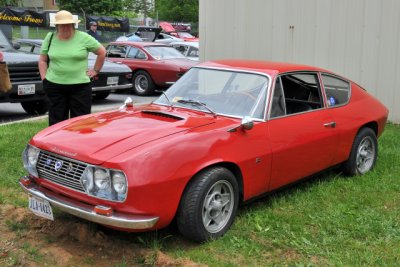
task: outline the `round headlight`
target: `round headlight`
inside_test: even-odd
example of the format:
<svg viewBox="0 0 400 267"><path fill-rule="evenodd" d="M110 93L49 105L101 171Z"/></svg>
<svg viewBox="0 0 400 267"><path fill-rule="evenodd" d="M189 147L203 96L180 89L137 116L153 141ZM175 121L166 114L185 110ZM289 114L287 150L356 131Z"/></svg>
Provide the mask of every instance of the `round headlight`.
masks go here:
<svg viewBox="0 0 400 267"><path fill-rule="evenodd" d="M118 172L114 173L112 177L113 187L116 192L120 194L125 194L126 192L127 187L126 180L125 176L121 173Z"/></svg>
<svg viewBox="0 0 400 267"><path fill-rule="evenodd" d="M35 147L29 146L27 151L28 161L31 166L35 166L37 162L40 151L40 150Z"/></svg>
<svg viewBox="0 0 400 267"><path fill-rule="evenodd" d="M100 189L102 190L107 189L109 188L111 184L110 177L108 171L107 171L103 169L95 169L94 176L95 185Z"/></svg>

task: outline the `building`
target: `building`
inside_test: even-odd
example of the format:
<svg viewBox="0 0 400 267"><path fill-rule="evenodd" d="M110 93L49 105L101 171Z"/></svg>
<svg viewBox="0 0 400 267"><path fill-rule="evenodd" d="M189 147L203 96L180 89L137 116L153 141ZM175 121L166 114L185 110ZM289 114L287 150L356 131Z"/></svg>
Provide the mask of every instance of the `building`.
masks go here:
<svg viewBox="0 0 400 267"><path fill-rule="evenodd" d="M29 9L40 11L45 10L58 10L58 8L55 0L23 0L22 3L22 7Z"/></svg>
<svg viewBox="0 0 400 267"><path fill-rule="evenodd" d="M400 124L400 18L398 14L400 9L400 1L395 0L247 0L199 0L200 57L201 61L225 58L238 58L293 62L319 66L333 71L357 82L379 99L390 109L389 119L393 122Z"/></svg>

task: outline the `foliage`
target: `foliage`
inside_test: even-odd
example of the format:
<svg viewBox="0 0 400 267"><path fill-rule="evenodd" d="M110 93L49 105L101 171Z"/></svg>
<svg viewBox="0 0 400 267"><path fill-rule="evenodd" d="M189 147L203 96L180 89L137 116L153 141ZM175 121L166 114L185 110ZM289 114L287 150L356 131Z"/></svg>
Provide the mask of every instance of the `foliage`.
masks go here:
<svg viewBox="0 0 400 267"><path fill-rule="evenodd" d="M123 8L123 0L99 0L95 1L87 0L58 0L57 3L60 9L67 10L71 12L78 13L82 13L82 9L86 14L99 15L112 16L116 12L120 12Z"/></svg>
<svg viewBox="0 0 400 267"><path fill-rule="evenodd" d="M0 8L3 7L8 6L13 7L17 7L22 6L22 1L20 0L0 0Z"/></svg>
<svg viewBox="0 0 400 267"><path fill-rule="evenodd" d="M163 20L175 22L191 22L195 23L198 22L199 0L155 0L155 4L156 12L158 12L159 20Z"/></svg>

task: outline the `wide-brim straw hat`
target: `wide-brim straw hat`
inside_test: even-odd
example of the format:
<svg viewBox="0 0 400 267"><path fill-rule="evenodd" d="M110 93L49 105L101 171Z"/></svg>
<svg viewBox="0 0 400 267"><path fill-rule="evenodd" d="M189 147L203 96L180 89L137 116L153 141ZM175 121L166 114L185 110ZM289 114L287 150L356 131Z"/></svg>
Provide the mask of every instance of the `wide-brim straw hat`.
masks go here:
<svg viewBox="0 0 400 267"><path fill-rule="evenodd" d="M61 10L55 14L55 19L54 24L58 25L63 24L75 24L80 22L80 20L76 19L74 19L73 15L69 12L65 10Z"/></svg>

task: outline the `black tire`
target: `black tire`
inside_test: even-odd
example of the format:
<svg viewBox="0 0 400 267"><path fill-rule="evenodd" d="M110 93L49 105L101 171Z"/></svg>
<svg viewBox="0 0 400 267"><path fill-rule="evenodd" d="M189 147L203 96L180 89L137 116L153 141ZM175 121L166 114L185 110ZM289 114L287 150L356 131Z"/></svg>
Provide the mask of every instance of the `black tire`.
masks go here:
<svg viewBox="0 0 400 267"><path fill-rule="evenodd" d="M102 100L106 98L110 95L110 92L108 91L103 91L99 92L95 92L93 95L93 99L98 100Z"/></svg>
<svg viewBox="0 0 400 267"><path fill-rule="evenodd" d="M357 134L354 140L349 158L343 165L342 168L343 173L348 176L361 175L365 174L372 169L375 165L377 157L378 151L378 147L377 138L375 132L370 128L362 128Z"/></svg>
<svg viewBox="0 0 400 267"><path fill-rule="evenodd" d="M145 71L137 71L133 76L132 80L133 84L133 89L134 93L140 96L142 96L153 95L155 90L155 85L152 79L149 74Z"/></svg>
<svg viewBox="0 0 400 267"><path fill-rule="evenodd" d="M29 101L25 102L21 102L21 105L24 110L29 114L36 115L42 115L46 113L48 111L49 107L49 103L47 99L45 99L43 100Z"/></svg>
<svg viewBox="0 0 400 267"><path fill-rule="evenodd" d="M204 242L211 239L217 238L225 234L232 224L235 218L238 207L239 195L238 183L233 174L225 168L221 167L214 167L203 171L196 175L190 182L185 190L180 203L177 214L177 222L178 228L182 235L189 239L199 242Z"/></svg>

